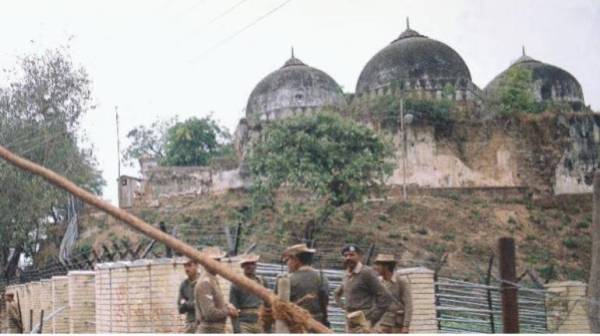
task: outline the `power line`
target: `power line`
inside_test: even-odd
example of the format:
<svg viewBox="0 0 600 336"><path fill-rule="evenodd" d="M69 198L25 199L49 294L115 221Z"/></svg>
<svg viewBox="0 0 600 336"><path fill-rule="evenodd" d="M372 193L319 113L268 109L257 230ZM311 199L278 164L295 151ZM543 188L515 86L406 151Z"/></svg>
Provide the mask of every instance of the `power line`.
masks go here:
<svg viewBox="0 0 600 336"><path fill-rule="evenodd" d="M213 23L223 17L230 13L236 8L248 0L240 0L230 7L224 11L220 14L215 17L208 22L207 25L209 25Z"/></svg>
<svg viewBox="0 0 600 336"><path fill-rule="evenodd" d="M196 57L190 60L189 62L194 63L199 60L208 53L224 44L233 39L245 31L258 23L291 2L293 0L287 0L282 3L259 17L237 31L218 42L212 46Z"/></svg>

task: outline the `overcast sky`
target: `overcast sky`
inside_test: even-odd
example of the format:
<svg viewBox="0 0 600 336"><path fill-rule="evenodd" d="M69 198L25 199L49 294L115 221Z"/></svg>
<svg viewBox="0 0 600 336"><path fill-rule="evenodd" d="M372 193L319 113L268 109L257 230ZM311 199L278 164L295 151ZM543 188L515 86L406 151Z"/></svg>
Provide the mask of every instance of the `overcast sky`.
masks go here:
<svg viewBox="0 0 600 336"><path fill-rule="evenodd" d="M117 156L114 107L119 106L122 144L126 145L125 133L138 124L149 124L157 118L204 116L210 113L233 132L244 109L248 95L259 80L282 65L290 57L290 46L294 47L296 56L306 63L327 72L348 92L353 92L360 72L370 57L398 36L405 28L405 17L410 16L411 27L422 34L450 45L461 55L469 67L474 82L481 88L519 56L522 44L533 58L559 66L573 74L582 85L586 101L596 110L600 110L600 1L594 0L435 1L365 0L239 0L47 1L12 0L0 2L0 29L3 33L0 52L0 68L16 64L15 56L69 44L75 62L86 68L93 82L93 93L99 108L86 115L83 125L93 145L107 184L104 197L116 203ZM123 169L124 173L136 175L135 169ZM261 18L259 22L237 34L241 30Z"/></svg>

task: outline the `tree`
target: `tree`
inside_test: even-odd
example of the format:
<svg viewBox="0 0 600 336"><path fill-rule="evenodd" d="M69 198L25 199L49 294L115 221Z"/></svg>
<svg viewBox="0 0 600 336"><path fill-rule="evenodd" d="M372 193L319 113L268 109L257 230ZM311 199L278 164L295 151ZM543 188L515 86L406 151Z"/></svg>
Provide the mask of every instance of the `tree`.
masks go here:
<svg viewBox="0 0 600 336"><path fill-rule="evenodd" d="M218 125L219 124L210 116L200 119L193 117L181 122L177 122L177 117L164 121L156 121L149 127L139 126L130 131L127 136L132 142L125 151L124 156L125 161L131 163L145 156L156 158L161 165L184 166L205 166L219 160L237 161L231 140L231 136L225 128Z"/></svg>
<svg viewBox="0 0 600 336"><path fill-rule="evenodd" d="M226 143L230 142L230 136L226 129L219 126L211 117L207 117L200 119L193 117L183 122L178 122L168 130L167 134L165 150L165 163L169 165L180 166L204 166L210 163L212 159L222 154Z"/></svg>
<svg viewBox="0 0 600 336"><path fill-rule="evenodd" d="M521 67L512 67L507 72L505 76L499 84L498 92L491 98L492 108L496 109L499 114L505 116L509 116L526 112L533 113L541 111L540 104L537 105L533 91L533 75L531 70Z"/></svg>
<svg viewBox="0 0 600 336"><path fill-rule="evenodd" d="M148 127L141 125L136 127L127 133L127 137L131 142L123 154L123 159L126 164L132 165L138 160L143 157L149 157L156 158L159 162L165 158L165 146L167 135L167 131L176 123L177 119L176 117L164 121L156 120Z"/></svg>
<svg viewBox="0 0 600 336"><path fill-rule="evenodd" d="M334 113L321 113L316 115L291 117L268 124L261 134L260 138L250 151L247 160L252 180L254 194L258 200L271 202L275 192L283 186L299 191L307 191L323 205L317 225L324 224L334 208L362 200L366 195L380 187L393 168L392 157L392 146L369 128Z"/></svg>
<svg viewBox="0 0 600 336"><path fill-rule="evenodd" d="M21 58L20 66L3 72L10 77L9 85L0 89L0 143L17 153L64 175L87 189L99 194L104 183L98 170L91 149L82 148L80 144L85 140L78 128L82 115L93 108L89 79L84 69L74 66L64 49ZM4 162L0 162L0 231L0 267L6 278L14 274L20 256L24 253L26 257L36 257L45 244L59 245L64 232L66 211L69 200L69 194L47 185L39 178L8 165Z"/></svg>

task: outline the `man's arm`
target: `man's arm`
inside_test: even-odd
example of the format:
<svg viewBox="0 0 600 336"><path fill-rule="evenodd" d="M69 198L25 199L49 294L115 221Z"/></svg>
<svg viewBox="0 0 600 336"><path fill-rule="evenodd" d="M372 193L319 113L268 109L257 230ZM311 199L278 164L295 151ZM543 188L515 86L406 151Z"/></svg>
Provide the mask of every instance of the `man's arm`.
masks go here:
<svg viewBox="0 0 600 336"><path fill-rule="evenodd" d="M375 326L376 324L382 317L391 303L392 299L389 293L383 286L380 281L377 277L373 270L368 271L363 274L363 280L368 288L370 293L373 297L374 301L372 307L365 314L368 320L371 321L371 325Z"/></svg>
<svg viewBox="0 0 600 336"><path fill-rule="evenodd" d="M319 300L321 312L323 316L323 324L329 327L328 315L329 293L329 284L327 278L321 274L321 284L319 292Z"/></svg>
<svg viewBox="0 0 600 336"><path fill-rule="evenodd" d="M342 301L343 291L343 282L334 292L334 298L336 303L339 307L343 309L345 308L343 305Z"/></svg>
<svg viewBox="0 0 600 336"><path fill-rule="evenodd" d="M185 297L184 292L184 286L185 282L182 282L179 289L178 299L177 300L178 310L180 314L183 314L194 311L194 303L190 302L189 298Z"/></svg>
<svg viewBox="0 0 600 336"><path fill-rule="evenodd" d="M214 295L209 281L204 281L200 281L196 284L194 292L195 292L195 303L196 307L200 310L201 316L203 320L208 322L217 321L221 321L226 319L228 315L228 311L227 307L220 309L215 307L214 300Z"/></svg>

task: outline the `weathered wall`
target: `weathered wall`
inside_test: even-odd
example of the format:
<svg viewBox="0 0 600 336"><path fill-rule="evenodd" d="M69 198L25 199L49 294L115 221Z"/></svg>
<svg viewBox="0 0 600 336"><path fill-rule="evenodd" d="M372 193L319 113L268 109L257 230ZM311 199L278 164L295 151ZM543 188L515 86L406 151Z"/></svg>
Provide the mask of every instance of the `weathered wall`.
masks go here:
<svg viewBox="0 0 600 336"><path fill-rule="evenodd" d="M558 123L568 129L568 135L571 141L567 147L563 152L560 162L556 167L555 184L554 189L556 194L565 194L588 193L592 193L592 177L594 170L600 168L600 115L596 114L574 118L559 118Z"/></svg>
<svg viewBox="0 0 600 336"><path fill-rule="evenodd" d="M456 122L441 130L421 121L407 128L406 182L409 187L430 188L486 188L527 187L537 194L553 195L587 193L591 192L591 176L594 170L600 167L600 114L555 114L525 116L521 119L487 122ZM120 182L120 205L125 208L134 206L136 202L159 206L159 199L173 196L219 194L229 190L247 187L249 183L244 172L244 167L232 170L217 170L205 167L162 167L146 162L142 166L142 179L123 177ZM386 183L399 186L403 184L403 174L402 163L404 159L402 134L398 131L392 136L396 150L397 167Z"/></svg>
<svg viewBox="0 0 600 336"><path fill-rule="evenodd" d="M482 139L466 139L463 146L472 153L465 153L465 156L473 156L469 163L459 158L451 143L436 141L434 128L429 126L420 126L407 129L406 182L409 185L432 188L483 187L515 187L521 184L516 175L516 161L511 151L514 145L511 139L504 137L498 133L494 134L486 141L478 141ZM403 176L402 161L404 157L402 140L399 132L394 139L398 164L392 175L388 180L388 184L403 185Z"/></svg>
<svg viewBox="0 0 600 336"><path fill-rule="evenodd" d="M586 296L587 285L585 283L576 281L569 281L567 282L559 282L551 283L545 286L548 293L546 299L547 315L548 331L555 333L591 333L586 310L587 301Z"/></svg>

